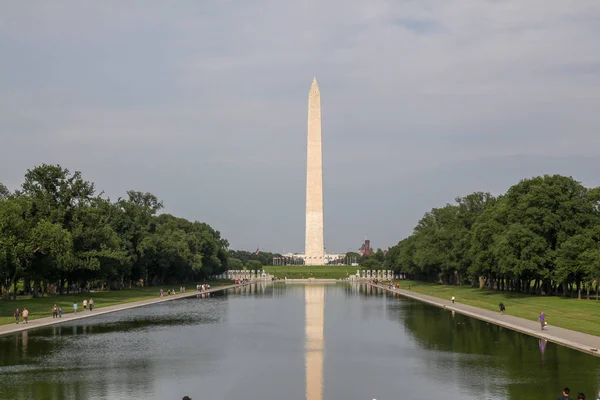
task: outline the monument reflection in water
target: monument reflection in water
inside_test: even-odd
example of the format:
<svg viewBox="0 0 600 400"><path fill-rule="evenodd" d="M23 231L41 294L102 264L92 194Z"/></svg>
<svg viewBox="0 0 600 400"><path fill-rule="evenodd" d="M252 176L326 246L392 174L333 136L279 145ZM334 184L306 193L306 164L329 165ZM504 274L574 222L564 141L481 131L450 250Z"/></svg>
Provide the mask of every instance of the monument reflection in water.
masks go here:
<svg viewBox="0 0 600 400"><path fill-rule="evenodd" d="M305 355L306 380L306 400L321 400L323 393L323 361L324 341L323 337L324 327L324 307L325 287L322 285L315 285L307 284L305 287Z"/></svg>

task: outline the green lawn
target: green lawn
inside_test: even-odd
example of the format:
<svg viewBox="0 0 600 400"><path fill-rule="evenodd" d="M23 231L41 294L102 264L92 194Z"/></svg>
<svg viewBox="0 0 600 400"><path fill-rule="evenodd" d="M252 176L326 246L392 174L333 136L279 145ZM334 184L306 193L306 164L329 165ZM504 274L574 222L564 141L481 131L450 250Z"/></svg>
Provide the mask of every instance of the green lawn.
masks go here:
<svg viewBox="0 0 600 400"><path fill-rule="evenodd" d="M73 309L72 305L75 300L78 304L78 311L83 310L82 300L94 298L94 308L101 308L109 306L154 298L157 298L161 287L147 287L118 290L66 295L48 296L34 299L30 297L18 297L17 300L0 300L0 325L14 323L14 312L17 307L21 312L24 306L29 310L29 320L52 316L52 305L62 306L63 313L72 313ZM162 287L166 291L173 288L179 291L180 286L185 286L187 292L196 290L196 283L188 283L184 284L178 284L166 285ZM222 280L220 281L208 281L212 288L233 283L230 281Z"/></svg>
<svg viewBox="0 0 600 400"><path fill-rule="evenodd" d="M547 321L550 326L556 326L590 334L600 336L600 302L594 299L588 300L581 300L555 296L536 296L510 293L465 287L452 286L410 281L396 281L402 290L411 286L411 291L449 300L455 295L456 302L494 311L499 311L499 303L503 302L506 307L506 314L536 321L541 311L547 315Z"/></svg>
<svg viewBox="0 0 600 400"><path fill-rule="evenodd" d="M316 278L335 279L346 278L350 275L355 274L359 267L343 266L311 266L300 265L296 266L265 266L264 270L268 273L274 276L282 279L286 277L289 279Z"/></svg>

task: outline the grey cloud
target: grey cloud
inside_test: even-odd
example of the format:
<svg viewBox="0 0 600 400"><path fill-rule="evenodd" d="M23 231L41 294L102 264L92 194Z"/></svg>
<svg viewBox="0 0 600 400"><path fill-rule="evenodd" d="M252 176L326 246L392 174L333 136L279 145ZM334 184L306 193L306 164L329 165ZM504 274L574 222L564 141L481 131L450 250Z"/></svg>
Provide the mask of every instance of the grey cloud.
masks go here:
<svg viewBox="0 0 600 400"><path fill-rule="evenodd" d="M60 163L83 174L114 198L131 189L150 190L164 200L168 212L208 222L223 232L235 248L299 251L303 249L307 94L312 76L317 75L321 87L323 112L326 243L329 251L353 250L367 233L376 246L387 247L407 235L425 211L474 190L504 190L524 176L547 172L587 174L597 156L600 96L598 76L600 24L600 7L596 0L572 2L455 0L290 2L260 1L181 1L174 3L147 1L81 3L76 1L13 3L0 16L0 50L6 55L0 66L0 180L14 188L20 183L25 169L44 162Z"/></svg>

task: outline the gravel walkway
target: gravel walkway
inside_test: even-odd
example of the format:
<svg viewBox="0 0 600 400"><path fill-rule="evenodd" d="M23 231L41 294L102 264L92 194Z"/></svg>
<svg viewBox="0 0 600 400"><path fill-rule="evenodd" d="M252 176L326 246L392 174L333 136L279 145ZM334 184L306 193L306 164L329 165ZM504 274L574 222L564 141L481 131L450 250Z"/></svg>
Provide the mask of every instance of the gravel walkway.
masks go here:
<svg viewBox="0 0 600 400"><path fill-rule="evenodd" d="M71 313L63 314L62 318L58 318L48 317L31 320L26 324L22 321L18 324L14 323L0 326L0 336L7 335L23 331L82 319L119 311L160 303L172 300L197 296L199 292L195 290L188 292L169 296L165 293L164 297L160 297L144 300L120 304L112 306L96 308L92 311L79 309L77 314ZM207 290L202 293L210 293L224 290L237 287L241 285L228 285L226 286L221 286Z"/></svg>

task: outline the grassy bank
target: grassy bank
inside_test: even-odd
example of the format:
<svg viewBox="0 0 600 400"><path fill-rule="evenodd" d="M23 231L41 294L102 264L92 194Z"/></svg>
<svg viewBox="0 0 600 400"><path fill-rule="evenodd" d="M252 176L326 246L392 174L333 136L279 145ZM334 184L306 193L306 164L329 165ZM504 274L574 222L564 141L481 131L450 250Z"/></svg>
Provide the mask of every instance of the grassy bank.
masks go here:
<svg viewBox="0 0 600 400"><path fill-rule="evenodd" d="M289 279L303 279L310 278L333 279L347 278L350 275L355 274L359 267L341 266L310 266L301 265L297 266L267 266L263 269L268 273L274 276L282 279L286 277Z"/></svg>
<svg viewBox="0 0 600 400"><path fill-rule="evenodd" d="M467 287L450 286L411 281L395 281L401 285L400 289L407 289L411 285L411 291L449 300L455 295L456 302L494 311L499 311L499 303L504 303L507 314L537 322L541 310L546 314L549 326L556 326L594 335L600 336L600 302L593 300L582 300L553 296L537 296L486 290Z"/></svg>
<svg viewBox="0 0 600 400"><path fill-rule="evenodd" d="M15 309L18 308L21 312L24 306L29 310L29 320L52 316L52 309L53 305L62 306L63 312L65 314L73 312L73 302L77 302L79 311L83 310L82 300L93 298L95 309L154 298L157 298L161 287L145 287L101 292L88 292L77 294L50 296L46 296L41 298L19 297L15 300L4 300L0 301L0 325L15 323L14 314ZM167 290L172 289L179 291L180 286L185 286L186 291L195 291L196 283L188 283L186 284L174 284L162 287L165 291L165 296ZM208 281L212 288L227 284L231 284L231 281Z"/></svg>

